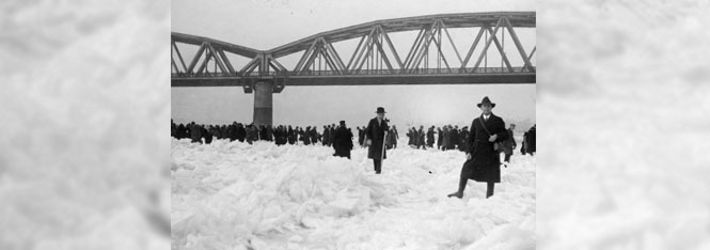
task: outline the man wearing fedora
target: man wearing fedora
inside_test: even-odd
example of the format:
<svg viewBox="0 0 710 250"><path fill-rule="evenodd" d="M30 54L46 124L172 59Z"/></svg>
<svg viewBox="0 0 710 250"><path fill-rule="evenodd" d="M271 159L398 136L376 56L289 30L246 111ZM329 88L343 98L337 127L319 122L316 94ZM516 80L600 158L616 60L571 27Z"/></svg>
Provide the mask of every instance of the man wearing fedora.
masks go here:
<svg viewBox="0 0 710 250"><path fill-rule="evenodd" d="M353 147L352 139L353 135L351 131L346 126L345 121L340 121L340 125L332 134L332 144L335 152L332 156L341 157L347 157L349 160L351 157L351 151Z"/></svg>
<svg viewBox="0 0 710 250"><path fill-rule="evenodd" d="M464 164L461 171L458 191L447 196L452 197L462 198L468 179L487 183L486 198L492 197L494 190L494 184L500 182L500 160L499 151L495 148L495 144L506 140L509 135L507 132L503 119L493 114L491 111L496 105L486 96L477 106L481 109L482 114L473 120L468 140L468 145L467 160Z"/></svg>
<svg viewBox="0 0 710 250"><path fill-rule="evenodd" d="M373 159L374 165L374 169L376 174L380 174L381 170L382 160L386 158L386 151L383 144L385 137L385 133L390 129L384 116L386 112L383 107L378 107L376 112L377 116L369 121L367 128L365 130L366 141L366 145L369 146L368 153L368 158Z"/></svg>

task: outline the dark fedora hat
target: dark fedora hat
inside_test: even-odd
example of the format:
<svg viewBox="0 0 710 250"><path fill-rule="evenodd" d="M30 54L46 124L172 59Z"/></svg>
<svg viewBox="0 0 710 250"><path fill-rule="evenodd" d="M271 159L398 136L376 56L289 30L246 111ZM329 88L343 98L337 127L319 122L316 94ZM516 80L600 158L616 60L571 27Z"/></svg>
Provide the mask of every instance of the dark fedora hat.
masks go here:
<svg viewBox="0 0 710 250"><path fill-rule="evenodd" d="M378 107L376 113L386 113L384 108L382 107Z"/></svg>
<svg viewBox="0 0 710 250"><path fill-rule="evenodd" d="M338 123L341 125L345 125L345 122L346 121L342 120Z"/></svg>
<svg viewBox="0 0 710 250"><path fill-rule="evenodd" d="M495 107L496 104L491 102L489 98L486 95L481 102L482 103L478 103L477 106L478 107L480 108L483 104L488 104L492 106L490 107Z"/></svg>

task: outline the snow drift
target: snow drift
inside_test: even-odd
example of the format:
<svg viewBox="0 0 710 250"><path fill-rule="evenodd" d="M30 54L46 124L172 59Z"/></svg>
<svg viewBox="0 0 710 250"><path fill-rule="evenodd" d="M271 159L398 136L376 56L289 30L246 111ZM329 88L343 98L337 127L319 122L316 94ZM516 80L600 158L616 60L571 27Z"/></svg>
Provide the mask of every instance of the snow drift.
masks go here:
<svg viewBox="0 0 710 250"><path fill-rule="evenodd" d="M363 149L354 150L352 160L332 157L333 149L321 146L288 145L279 147L267 142L258 142L253 145L219 140L210 145L192 144L185 140L172 140L172 233L174 249L434 249L448 248L483 249L533 249L535 244L535 158L528 156L514 156L510 167L503 169L502 183L496 187L496 194L492 199L484 200L485 184L470 182L463 200L445 198L445 194L455 191L464 154L457 151L418 150L407 148L399 148L388 153L390 158L384 162L382 175L374 175L371 162Z"/></svg>

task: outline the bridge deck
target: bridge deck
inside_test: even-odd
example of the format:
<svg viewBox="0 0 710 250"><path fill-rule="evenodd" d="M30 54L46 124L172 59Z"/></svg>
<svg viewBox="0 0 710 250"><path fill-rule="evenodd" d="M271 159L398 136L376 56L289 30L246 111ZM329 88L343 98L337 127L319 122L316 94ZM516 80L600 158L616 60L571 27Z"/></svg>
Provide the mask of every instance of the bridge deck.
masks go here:
<svg viewBox="0 0 710 250"><path fill-rule="evenodd" d="M315 71L305 74L284 76L272 74L265 76L259 76L255 74L240 76L218 73L212 73L197 75L190 75L172 74L171 81L171 87L199 87L222 86L242 86L245 79L271 79L278 78L285 79L284 85L289 86L368 85L406 85L429 84L485 84L489 83L502 84L535 84L536 80L535 72L522 72L522 68L515 68L513 73L497 67L475 69L469 68L464 70L458 69L450 71L446 69L426 69L408 73L392 73L386 70L366 70L353 74L342 75L331 71Z"/></svg>
<svg viewBox="0 0 710 250"><path fill-rule="evenodd" d="M292 76L285 79L284 85L289 86L327 86L350 85L407 85L430 84L487 84L491 83L500 84L535 84L536 80L535 73L493 73L491 74L475 74L477 75L465 74L431 75L398 75L376 76L361 75L351 76ZM242 86L244 77L193 77L191 78L175 78L171 79L171 83L172 87L205 87L228 86Z"/></svg>

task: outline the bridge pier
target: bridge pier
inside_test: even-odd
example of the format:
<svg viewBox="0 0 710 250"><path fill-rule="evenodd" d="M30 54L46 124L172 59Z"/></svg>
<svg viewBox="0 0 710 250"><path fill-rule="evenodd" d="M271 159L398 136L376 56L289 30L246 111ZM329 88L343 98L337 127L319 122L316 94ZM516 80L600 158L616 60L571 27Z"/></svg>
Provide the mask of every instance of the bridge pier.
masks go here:
<svg viewBox="0 0 710 250"><path fill-rule="evenodd" d="M272 125L273 117L273 101L274 83L271 81L257 81L254 85L254 104L253 123L256 125Z"/></svg>

